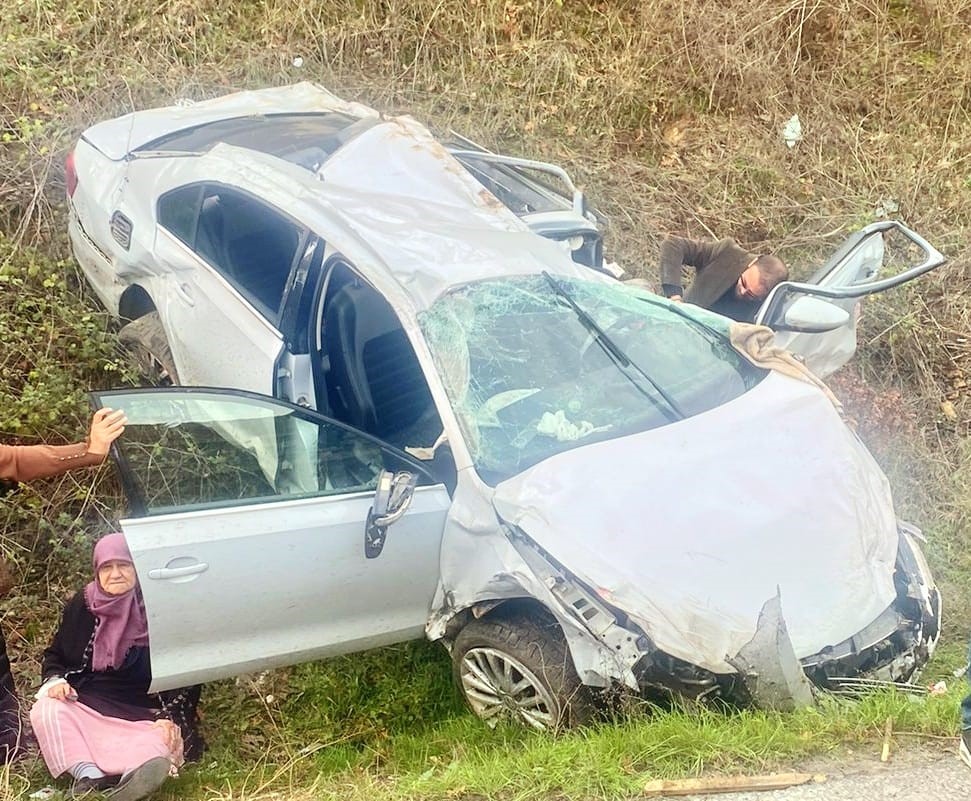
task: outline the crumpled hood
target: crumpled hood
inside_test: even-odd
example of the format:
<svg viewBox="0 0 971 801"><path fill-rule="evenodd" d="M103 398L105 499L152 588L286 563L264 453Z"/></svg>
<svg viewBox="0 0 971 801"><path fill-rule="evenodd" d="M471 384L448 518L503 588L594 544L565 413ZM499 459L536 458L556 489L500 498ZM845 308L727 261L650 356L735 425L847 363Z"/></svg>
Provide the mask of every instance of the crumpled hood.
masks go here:
<svg viewBox="0 0 971 801"><path fill-rule="evenodd" d="M521 529L562 564L640 624L661 650L715 672L732 672L725 659L734 655L753 637L761 607L780 590L783 612L797 657L805 657L852 636L878 616L895 598L893 579L898 537L888 482L874 461L819 389L773 372L754 388L728 404L665 427L560 453L496 487L494 502L498 514Z"/></svg>

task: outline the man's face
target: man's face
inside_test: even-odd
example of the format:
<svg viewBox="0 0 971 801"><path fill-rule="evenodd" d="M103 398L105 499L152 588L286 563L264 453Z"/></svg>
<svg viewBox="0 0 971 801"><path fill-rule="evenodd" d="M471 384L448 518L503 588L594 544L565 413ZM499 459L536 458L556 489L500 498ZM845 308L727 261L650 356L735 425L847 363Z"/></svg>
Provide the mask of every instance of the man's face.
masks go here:
<svg viewBox="0 0 971 801"><path fill-rule="evenodd" d="M756 301L764 299L768 293L765 287L764 281L754 259L740 275L735 286L735 297L741 300Z"/></svg>

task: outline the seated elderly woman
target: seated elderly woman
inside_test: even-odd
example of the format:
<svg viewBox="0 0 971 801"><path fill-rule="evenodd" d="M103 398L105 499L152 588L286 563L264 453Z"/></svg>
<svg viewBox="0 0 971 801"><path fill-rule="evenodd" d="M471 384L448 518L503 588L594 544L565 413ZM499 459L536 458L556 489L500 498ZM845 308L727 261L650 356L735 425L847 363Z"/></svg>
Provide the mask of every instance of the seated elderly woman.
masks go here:
<svg viewBox="0 0 971 801"><path fill-rule="evenodd" d="M196 707L200 690L199 686L160 694L148 693L151 679L147 619L131 556L122 534L114 533L101 538L94 548L94 579L66 604L60 626L43 656L43 685L29 716L48 769L55 778L66 772L74 777L72 792L75 798L89 791L102 791L114 801L134 801L154 791L188 759L198 758L203 746L197 727Z"/></svg>

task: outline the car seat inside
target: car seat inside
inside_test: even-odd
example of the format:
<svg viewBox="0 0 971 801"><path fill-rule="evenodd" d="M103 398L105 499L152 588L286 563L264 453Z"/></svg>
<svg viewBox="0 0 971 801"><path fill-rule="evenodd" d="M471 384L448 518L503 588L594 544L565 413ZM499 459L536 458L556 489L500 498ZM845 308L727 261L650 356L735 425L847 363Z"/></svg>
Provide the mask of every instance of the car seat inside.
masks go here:
<svg viewBox="0 0 971 801"><path fill-rule="evenodd" d="M325 381L328 405L334 417L378 437L396 447L427 447L434 443L442 431L442 425L425 378L413 348L395 312L381 295L343 264L334 268L325 301L322 326L322 361L326 363Z"/></svg>

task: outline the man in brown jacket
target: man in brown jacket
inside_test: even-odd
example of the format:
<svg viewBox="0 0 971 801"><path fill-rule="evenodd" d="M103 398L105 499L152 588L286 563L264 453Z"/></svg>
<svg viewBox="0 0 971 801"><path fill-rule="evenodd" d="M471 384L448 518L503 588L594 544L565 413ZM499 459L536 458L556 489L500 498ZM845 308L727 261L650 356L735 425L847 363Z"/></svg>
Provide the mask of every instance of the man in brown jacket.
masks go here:
<svg viewBox="0 0 971 801"><path fill-rule="evenodd" d="M0 445L0 495L15 488L17 482L55 476L72 469L100 464L104 459L112 443L123 431L127 420L123 412L105 408L97 411L93 416L87 441L72 445L58 446L41 445L25 446ZM21 743L19 705L4 638L0 630L0 763L8 761L18 753ZM0 598L4 597L13 586L13 577L6 562L0 557Z"/></svg>
<svg viewBox="0 0 971 801"><path fill-rule="evenodd" d="M662 241L660 251L660 274L664 295L672 300L693 303L742 322L752 322L762 302L774 286L789 277L786 265L777 257L769 254L757 255L744 250L732 239L728 238L717 241L705 241L669 236ZM684 292L682 272L685 265L695 268L695 276L688 290Z"/></svg>

